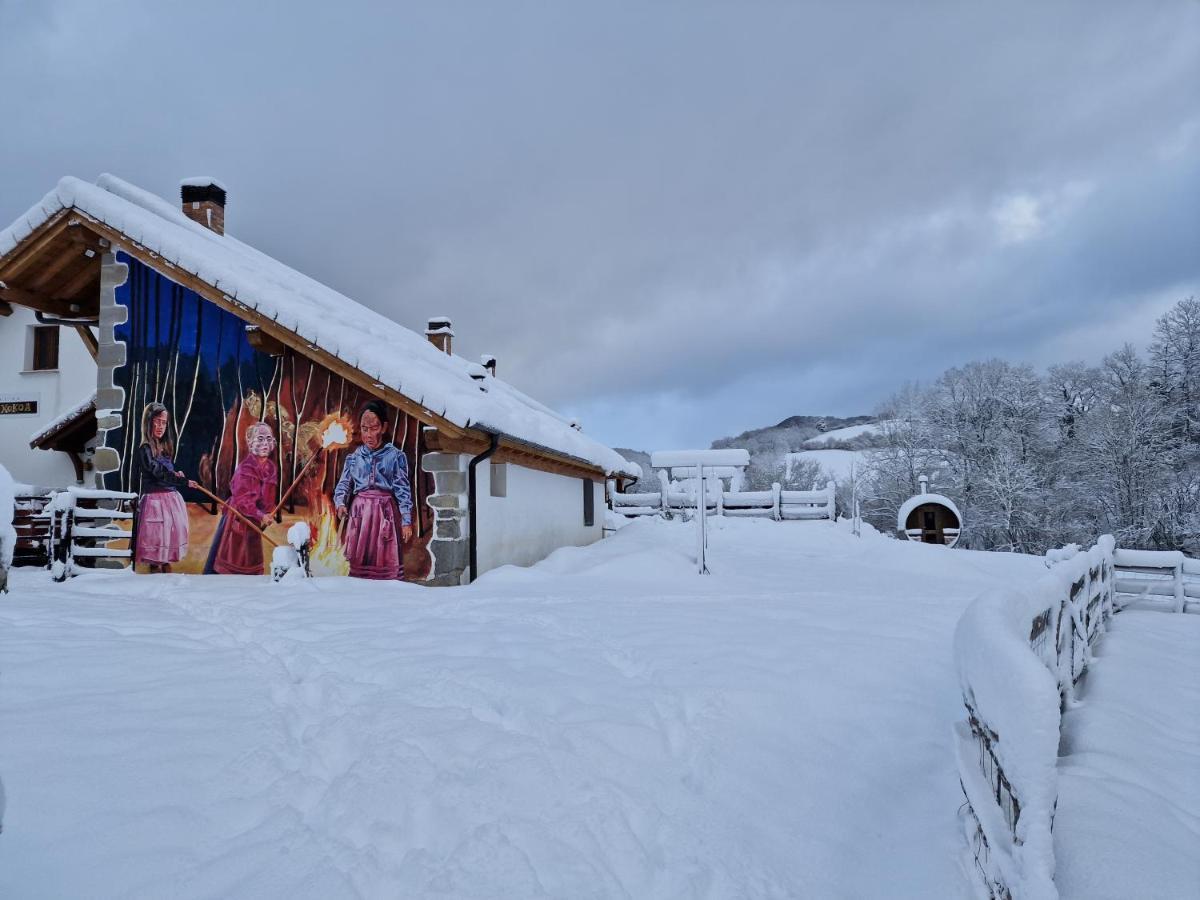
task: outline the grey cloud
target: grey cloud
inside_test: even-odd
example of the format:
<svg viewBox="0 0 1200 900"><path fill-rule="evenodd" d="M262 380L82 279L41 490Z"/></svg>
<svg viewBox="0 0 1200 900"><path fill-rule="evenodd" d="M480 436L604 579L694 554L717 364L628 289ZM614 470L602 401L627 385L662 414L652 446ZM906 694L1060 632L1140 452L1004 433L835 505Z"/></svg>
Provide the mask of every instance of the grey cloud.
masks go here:
<svg viewBox="0 0 1200 900"><path fill-rule="evenodd" d="M898 381L932 376L944 366L995 353L1032 360L1086 317L1121 322L1138 299L1200 280L1196 246L1200 8L1193 4L842 4L213 4L204 10L134 2L0 4L0 83L7 84L0 219L10 220L66 172L90 177L105 169L166 194L185 174L217 173L231 186L229 228L244 238L415 328L432 312L454 316L462 353L496 352L504 375L546 401L582 413L589 431L619 444L696 443L799 412L852 413L871 409ZM1008 197L1059 197L1073 183L1092 191L1023 243L1004 243L993 213Z"/></svg>

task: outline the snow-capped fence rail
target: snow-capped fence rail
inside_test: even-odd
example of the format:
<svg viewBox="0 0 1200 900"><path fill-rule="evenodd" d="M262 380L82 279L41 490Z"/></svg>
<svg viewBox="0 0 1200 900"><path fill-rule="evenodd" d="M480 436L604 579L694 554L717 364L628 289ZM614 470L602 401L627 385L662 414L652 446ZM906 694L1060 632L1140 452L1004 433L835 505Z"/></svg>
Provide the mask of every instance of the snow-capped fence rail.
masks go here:
<svg viewBox="0 0 1200 900"><path fill-rule="evenodd" d="M706 498L706 511L719 516L762 517L777 520L832 520L835 515L835 484L829 481L825 488L807 491L783 490L778 483L773 484L771 490L759 491L710 491ZM611 493L613 511L629 517L652 515L663 515L672 510L694 510L697 506L696 493L681 491L623 494L615 492Z"/></svg>
<svg viewBox="0 0 1200 900"><path fill-rule="evenodd" d="M1115 611L1114 541L1104 535L1091 550L1059 556L1050 571L1027 591L1008 588L991 591L976 599L959 622L955 635L955 655L967 717L955 726L957 766L966 801L964 823L974 867L991 896L1013 900L1049 900L1056 897L1052 831L1057 792L1057 763L1062 707L1073 702L1073 688L1091 660L1090 649Z"/></svg>
<svg viewBox="0 0 1200 900"><path fill-rule="evenodd" d="M1117 549L1114 554L1118 600L1122 608L1134 604L1144 607L1166 609L1176 612L1200 612L1200 560L1189 558L1179 551L1156 551Z"/></svg>
<svg viewBox="0 0 1200 900"><path fill-rule="evenodd" d="M94 565L97 560L130 560L132 556L132 526L136 519L137 494L72 487L53 494L41 515L48 520L48 563L55 580L60 582L75 574L77 561L81 564ZM116 523L130 521L131 530L126 530ZM128 547L113 547L112 542L128 543Z"/></svg>
<svg viewBox="0 0 1200 900"><path fill-rule="evenodd" d="M625 494L612 491L611 495L613 511L629 517L635 517L647 515L662 515L662 492Z"/></svg>

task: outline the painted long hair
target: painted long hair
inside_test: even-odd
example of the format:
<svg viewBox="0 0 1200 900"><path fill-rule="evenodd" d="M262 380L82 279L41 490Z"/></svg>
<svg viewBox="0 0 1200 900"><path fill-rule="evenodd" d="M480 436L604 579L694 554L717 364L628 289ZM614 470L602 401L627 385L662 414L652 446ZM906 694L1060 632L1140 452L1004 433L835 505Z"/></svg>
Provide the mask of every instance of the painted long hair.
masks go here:
<svg viewBox="0 0 1200 900"><path fill-rule="evenodd" d="M160 413L170 413L163 404L156 402L150 402L143 410L141 425L142 444L148 444L154 457L165 455L173 460L174 454L174 446L169 434L169 426L162 439L156 439L153 432L153 419Z"/></svg>

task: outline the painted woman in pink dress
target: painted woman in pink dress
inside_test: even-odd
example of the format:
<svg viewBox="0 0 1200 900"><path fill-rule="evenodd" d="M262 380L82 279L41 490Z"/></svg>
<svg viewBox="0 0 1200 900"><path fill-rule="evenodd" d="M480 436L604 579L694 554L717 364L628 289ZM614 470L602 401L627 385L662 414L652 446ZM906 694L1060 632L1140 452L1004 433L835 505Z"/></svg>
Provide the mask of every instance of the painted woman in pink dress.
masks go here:
<svg viewBox="0 0 1200 900"><path fill-rule="evenodd" d="M360 410L358 431L362 444L347 456L333 498L338 518L346 522L342 541L351 576L375 579L402 579L403 573L401 540L408 542L412 536L412 500L408 467L405 455L383 436L388 432L390 414L387 406L379 400L368 400Z"/></svg>
<svg viewBox="0 0 1200 900"><path fill-rule="evenodd" d="M195 483L173 466L174 447L167 433L170 415L161 403L150 403L144 409L142 419L142 441L135 454L135 463L139 481L139 506L135 561L146 564L151 573L168 573L172 564L182 559L187 553L189 530L187 510L179 489L184 486L195 487Z"/></svg>
<svg viewBox="0 0 1200 900"><path fill-rule="evenodd" d="M278 483L278 469L270 457L276 446L276 439L270 426L262 421L250 425L245 434L249 454L238 464L231 479L228 506L265 529L271 524ZM256 575L265 574L261 531L227 510L219 523L205 569L205 573Z"/></svg>

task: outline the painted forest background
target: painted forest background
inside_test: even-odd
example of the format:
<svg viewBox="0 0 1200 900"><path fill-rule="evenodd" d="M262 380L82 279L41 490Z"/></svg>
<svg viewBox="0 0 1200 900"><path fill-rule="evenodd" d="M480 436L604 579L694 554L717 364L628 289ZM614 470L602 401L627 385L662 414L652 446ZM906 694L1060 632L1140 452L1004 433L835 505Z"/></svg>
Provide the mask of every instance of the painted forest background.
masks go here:
<svg viewBox="0 0 1200 900"><path fill-rule="evenodd" d="M247 453L245 434L251 423L269 423L279 442L273 460L278 469L281 494L300 479L280 513L280 525L300 519L309 521L318 537L317 553L338 555L331 497L346 454L357 446L356 439L344 448L321 451L322 425L335 415L353 430L357 410L370 396L350 382L289 349L275 357L251 347L245 322L132 258L120 256L130 269L126 283L117 289L117 301L130 310L126 322L116 328L116 338L126 343L126 364L117 370L114 382L126 392L121 428L106 433L106 444L120 453L121 469L106 476L109 489L136 491L138 486L132 458L139 443L142 409L152 401L162 402L170 412L176 467L218 496L228 497L231 474ZM430 487L419 466L422 435L419 421L393 408L389 438L407 456L413 491L415 540L404 550L406 580L426 578L430 567L426 546L432 529L431 513L424 501ZM216 519L215 505L201 494L184 489L194 532L203 532L204 515ZM340 574L344 560L328 559L324 571Z"/></svg>

